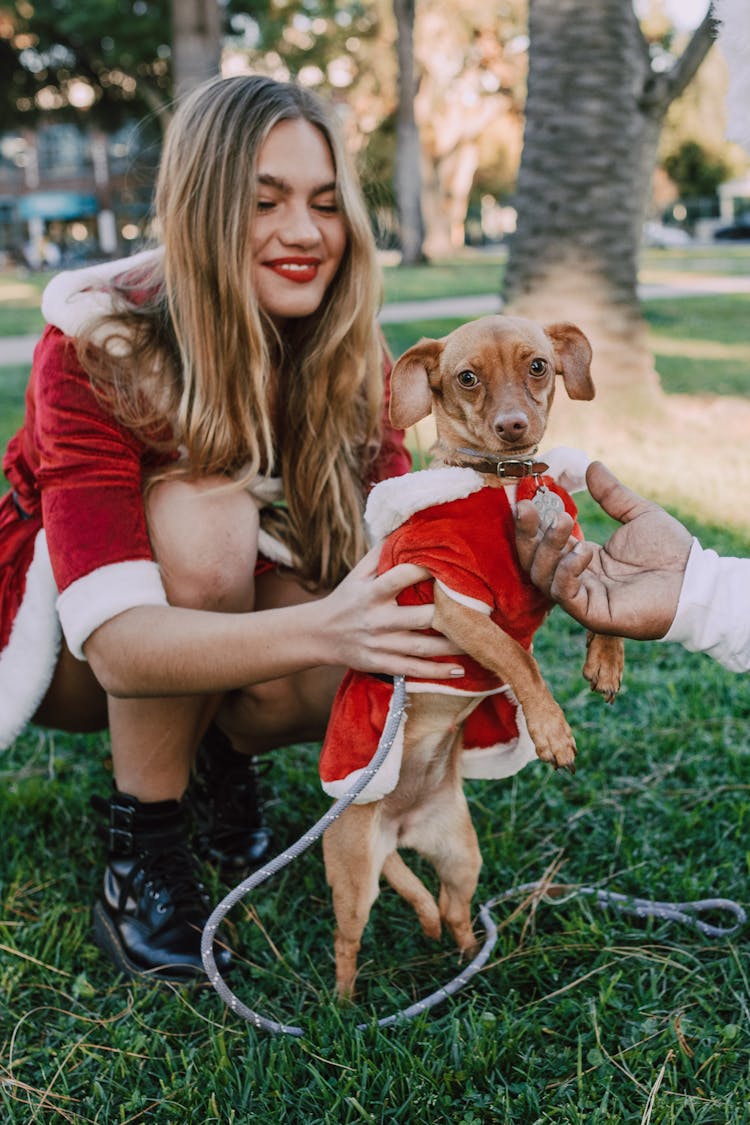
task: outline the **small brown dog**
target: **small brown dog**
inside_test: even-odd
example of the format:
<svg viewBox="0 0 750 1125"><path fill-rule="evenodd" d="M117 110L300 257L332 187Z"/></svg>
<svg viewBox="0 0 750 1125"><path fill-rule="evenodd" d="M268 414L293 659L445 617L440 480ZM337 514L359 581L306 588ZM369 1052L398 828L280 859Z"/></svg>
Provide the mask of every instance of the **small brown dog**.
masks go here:
<svg viewBox="0 0 750 1125"><path fill-rule="evenodd" d="M383 541L381 571L403 560L427 566L436 580L413 588L415 600L435 600L434 626L468 655L463 680L407 683L409 706L393 749L372 781L323 835L324 860L336 918L335 946L337 991L341 998L352 995L362 934L383 876L415 909L425 934L438 939L443 920L463 953L475 947L469 911L482 860L462 786L463 776L510 776L535 756L572 770L576 744L562 711L552 697L531 654L531 637L551 606L520 571L515 552L512 502L526 495L541 508L576 510L566 492L544 473L549 466L536 460L559 374L571 399L591 399L595 393L590 373L591 348L584 334L572 324L555 324L544 329L522 318L491 316L466 324L441 340L422 340L398 359L392 372L390 415L395 426L407 428L433 411L437 430L436 457L429 470L378 484L368 503L368 522ZM374 753L393 687L380 678L349 672L337 694L321 758L321 775L326 792L340 797ZM583 675L610 701L620 687L624 649L619 637L590 637ZM398 847L414 848L434 865L441 882L438 902L398 855Z"/></svg>

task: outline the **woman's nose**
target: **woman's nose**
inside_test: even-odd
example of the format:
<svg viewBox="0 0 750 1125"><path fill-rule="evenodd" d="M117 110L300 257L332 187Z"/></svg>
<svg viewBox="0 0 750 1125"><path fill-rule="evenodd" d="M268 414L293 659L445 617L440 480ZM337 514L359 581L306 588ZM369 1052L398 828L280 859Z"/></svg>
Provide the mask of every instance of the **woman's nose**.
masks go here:
<svg viewBox="0 0 750 1125"><path fill-rule="evenodd" d="M281 239L285 244L303 246L317 245L321 237L319 229L307 206L296 206L289 209L285 222L279 234Z"/></svg>

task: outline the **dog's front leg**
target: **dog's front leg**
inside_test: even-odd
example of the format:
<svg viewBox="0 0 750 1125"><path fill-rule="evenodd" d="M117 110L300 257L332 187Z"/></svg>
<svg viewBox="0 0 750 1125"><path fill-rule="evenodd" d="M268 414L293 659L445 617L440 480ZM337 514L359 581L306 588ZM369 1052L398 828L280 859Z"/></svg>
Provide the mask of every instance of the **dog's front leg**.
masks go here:
<svg viewBox="0 0 750 1125"><path fill-rule="evenodd" d="M435 609L433 627L447 636L465 652L510 685L523 710L538 757L559 767L573 768L576 750L574 737L561 709L552 696L533 657L520 644L485 615L452 599L436 582L434 591Z"/></svg>

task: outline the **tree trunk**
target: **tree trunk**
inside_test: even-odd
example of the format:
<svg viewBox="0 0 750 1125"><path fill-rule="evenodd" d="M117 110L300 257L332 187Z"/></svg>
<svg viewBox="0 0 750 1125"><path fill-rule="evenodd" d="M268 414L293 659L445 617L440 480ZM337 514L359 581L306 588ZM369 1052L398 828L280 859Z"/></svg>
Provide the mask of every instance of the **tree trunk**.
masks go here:
<svg viewBox="0 0 750 1125"><path fill-rule="evenodd" d="M660 128L670 102L682 91L711 45L708 14L683 56L669 72L653 72L647 48L630 0L529 0L530 53L525 135L517 192L518 226L511 246L503 295L514 310L553 319L576 319L600 347L607 343L619 361L608 363L600 375L612 387L619 387L633 399L639 386L646 402L658 386L638 305L637 288L639 250Z"/></svg>
<svg viewBox="0 0 750 1125"><path fill-rule="evenodd" d="M415 77L414 54L414 32L415 0L392 0L397 26L397 48L399 79L395 184L402 256L401 261L404 265L413 264L424 260L423 244L424 228L421 206L421 159L420 138L414 115Z"/></svg>
<svg viewBox="0 0 750 1125"><path fill-rule="evenodd" d="M172 28L172 53L174 90L177 97L182 96L204 81L219 74L221 57L222 13L218 0L172 0L171 6Z"/></svg>

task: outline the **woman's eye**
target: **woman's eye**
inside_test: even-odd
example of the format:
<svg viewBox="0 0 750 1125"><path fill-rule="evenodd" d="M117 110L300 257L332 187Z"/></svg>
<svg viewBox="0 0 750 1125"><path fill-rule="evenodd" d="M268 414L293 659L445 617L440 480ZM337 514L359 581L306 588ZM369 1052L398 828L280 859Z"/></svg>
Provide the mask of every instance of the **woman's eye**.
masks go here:
<svg viewBox="0 0 750 1125"><path fill-rule="evenodd" d="M479 380L473 372L469 370L465 370L458 373L457 380L462 387L466 389L470 389L479 385Z"/></svg>
<svg viewBox="0 0 750 1125"><path fill-rule="evenodd" d="M267 199L259 199L257 202L257 210L260 212L267 212L273 209L275 205L275 201Z"/></svg>
<svg viewBox="0 0 750 1125"><path fill-rule="evenodd" d="M539 377L545 375L547 371L548 365L546 360L540 358L536 358L531 361L529 368L530 372L533 376Z"/></svg>
<svg viewBox="0 0 750 1125"><path fill-rule="evenodd" d="M314 204L315 211L326 215L333 214L337 214L339 209L337 204L334 202L329 203L318 203Z"/></svg>

